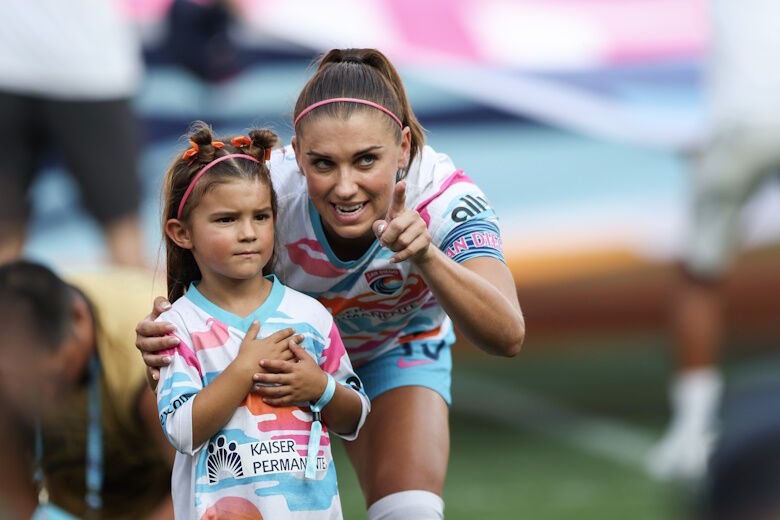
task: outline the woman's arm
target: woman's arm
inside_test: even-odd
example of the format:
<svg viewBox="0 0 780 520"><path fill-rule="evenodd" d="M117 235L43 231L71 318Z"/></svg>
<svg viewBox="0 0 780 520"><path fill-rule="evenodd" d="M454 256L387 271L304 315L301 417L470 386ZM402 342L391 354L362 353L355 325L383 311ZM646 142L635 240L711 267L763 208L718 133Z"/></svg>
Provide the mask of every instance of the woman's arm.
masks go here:
<svg viewBox="0 0 780 520"><path fill-rule="evenodd" d="M500 260L490 257L478 257L467 260L460 264L447 257L443 252L433 246L423 258L414 262L439 303L454 323L467 339L487 353L511 357L519 353L525 334L525 324L518 300L514 281L508 267Z"/></svg>
<svg viewBox="0 0 780 520"><path fill-rule="evenodd" d="M395 252L393 262L408 260L415 264L439 303L455 324L471 342L486 352L497 355L514 356L519 352L525 336L525 324L517 297L514 281L507 266L496 258L485 256L471 258L459 264L431 244L431 238L426 225L417 211L405 207L405 183L401 182L396 185L386 220L380 220L374 223L374 230L383 245Z"/></svg>

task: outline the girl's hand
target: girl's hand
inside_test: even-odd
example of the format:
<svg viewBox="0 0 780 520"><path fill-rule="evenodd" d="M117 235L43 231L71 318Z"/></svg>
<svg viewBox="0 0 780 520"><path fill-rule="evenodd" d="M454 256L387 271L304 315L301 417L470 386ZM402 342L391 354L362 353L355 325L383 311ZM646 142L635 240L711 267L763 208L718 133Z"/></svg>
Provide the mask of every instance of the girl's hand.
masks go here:
<svg viewBox="0 0 780 520"><path fill-rule="evenodd" d="M153 380L159 380L159 367L166 366L170 363L171 359L168 355L158 355L157 352L175 347L180 342L177 338L167 335L174 331L173 325L166 322L155 322L154 320L163 312L170 309L171 305L165 298L160 296L154 299L152 312L136 325L136 340L135 345L142 355L144 362L149 368L149 372Z"/></svg>
<svg viewBox="0 0 780 520"><path fill-rule="evenodd" d="M297 346L303 339L303 335L296 335L293 328L282 329L264 338L257 338L260 328L260 324L256 319L251 325L240 345L238 355L233 362L244 369L250 374L256 373L262 360L270 359L280 361L286 361L296 358L288 346L292 345Z"/></svg>
<svg viewBox="0 0 780 520"><path fill-rule="evenodd" d="M263 397L263 402L273 406L282 406L302 402L316 402L322 396L327 384L327 376L305 349L291 342L288 349L295 355L294 361L284 361L264 359L260 362L260 366L264 369L265 373L255 374L253 378L256 383L279 385L277 386L261 386L255 385L256 392Z"/></svg>
<svg viewBox="0 0 780 520"><path fill-rule="evenodd" d="M405 202L405 181L400 181L394 188L391 205L385 220L376 220L372 226L374 232L381 244L395 253L390 262L397 263L409 259L414 263L424 262L429 258L431 238L425 223L417 211L406 207Z"/></svg>

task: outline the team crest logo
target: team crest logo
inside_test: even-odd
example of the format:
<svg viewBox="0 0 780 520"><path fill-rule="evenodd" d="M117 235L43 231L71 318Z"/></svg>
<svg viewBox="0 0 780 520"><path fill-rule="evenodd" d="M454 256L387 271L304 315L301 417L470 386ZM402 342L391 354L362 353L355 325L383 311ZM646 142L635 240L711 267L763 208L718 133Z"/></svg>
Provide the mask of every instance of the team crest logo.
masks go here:
<svg viewBox="0 0 780 520"><path fill-rule="evenodd" d="M387 295L392 295L398 292L403 285L403 278L399 269L379 269L371 271L365 273L365 277L371 290L378 294Z"/></svg>

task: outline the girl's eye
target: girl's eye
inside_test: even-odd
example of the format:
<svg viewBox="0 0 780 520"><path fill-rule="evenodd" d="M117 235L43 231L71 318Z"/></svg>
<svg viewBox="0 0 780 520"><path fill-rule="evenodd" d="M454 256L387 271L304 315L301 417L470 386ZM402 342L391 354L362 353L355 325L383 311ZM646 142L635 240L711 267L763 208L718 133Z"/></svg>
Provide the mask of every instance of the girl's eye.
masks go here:
<svg viewBox="0 0 780 520"><path fill-rule="evenodd" d="M255 216L255 219L260 221L264 221L268 219L269 217L268 215L263 213L264 214L259 214Z"/></svg>
<svg viewBox="0 0 780 520"><path fill-rule="evenodd" d="M359 166L363 167L367 167L372 165L375 161L376 160L376 156L372 154L362 155L358 160L358 162Z"/></svg>
<svg viewBox="0 0 780 520"><path fill-rule="evenodd" d="M224 216L226 217L220 217L216 219L216 222L221 223L228 223L233 222L234 218L229 216Z"/></svg>

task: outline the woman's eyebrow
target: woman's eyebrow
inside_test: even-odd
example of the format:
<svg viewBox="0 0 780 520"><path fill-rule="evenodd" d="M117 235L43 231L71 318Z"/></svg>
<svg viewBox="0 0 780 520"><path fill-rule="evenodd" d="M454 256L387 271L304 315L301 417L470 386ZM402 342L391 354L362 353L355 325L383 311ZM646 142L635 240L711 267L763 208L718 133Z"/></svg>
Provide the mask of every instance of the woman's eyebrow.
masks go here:
<svg viewBox="0 0 780 520"><path fill-rule="evenodd" d="M383 145L373 145L355 152L353 155L353 158L363 155L370 152L379 150L383 148ZM306 152L306 156L311 156L319 158L331 158L328 154L321 153L314 150L310 150Z"/></svg>
<svg viewBox="0 0 780 520"><path fill-rule="evenodd" d="M330 157L326 154L320 153L316 151L312 150L310 150L306 152L307 157L308 156L312 156L320 158L328 158Z"/></svg>
<svg viewBox="0 0 780 520"><path fill-rule="evenodd" d="M353 158L356 157L363 155L370 152L378 150L383 148L383 146L381 145L374 145L358 151L353 154Z"/></svg>

